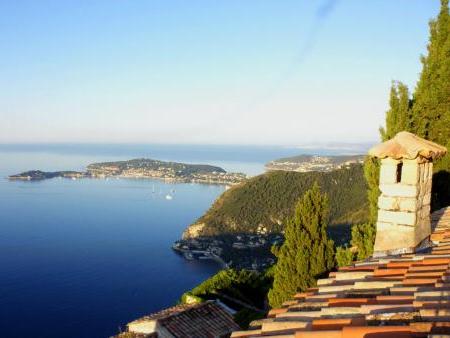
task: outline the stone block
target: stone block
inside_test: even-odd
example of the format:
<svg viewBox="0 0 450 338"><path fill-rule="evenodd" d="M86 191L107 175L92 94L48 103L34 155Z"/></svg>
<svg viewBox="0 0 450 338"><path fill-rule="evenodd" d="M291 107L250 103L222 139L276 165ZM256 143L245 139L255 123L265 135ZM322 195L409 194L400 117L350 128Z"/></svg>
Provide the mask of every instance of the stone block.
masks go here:
<svg viewBox="0 0 450 338"><path fill-rule="evenodd" d="M420 179L419 172L419 166L416 161L412 160L405 160L403 163L401 179L401 183L404 184L411 184L413 185L418 183Z"/></svg>
<svg viewBox="0 0 450 338"><path fill-rule="evenodd" d="M418 244L424 240L426 238L430 236L431 232L431 223L429 219L424 219L419 222L418 223L415 228L415 242Z"/></svg>
<svg viewBox="0 0 450 338"><path fill-rule="evenodd" d="M431 193L432 186L432 182L430 181L426 181L428 182L423 182L419 184L419 187L418 196L424 196L429 193Z"/></svg>
<svg viewBox="0 0 450 338"><path fill-rule="evenodd" d="M432 162L428 162L427 164L428 168L428 180L432 180L433 174L433 164Z"/></svg>
<svg viewBox="0 0 450 338"><path fill-rule="evenodd" d="M431 192L426 194L425 194L422 200L422 204L425 205L430 205L431 201Z"/></svg>
<svg viewBox="0 0 450 338"><path fill-rule="evenodd" d="M380 168L380 177L379 179L380 183L392 184L396 183L397 175L397 163L382 163L381 167Z"/></svg>
<svg viewBox="0 0 450 338"><path fill-rule="evenodd" d="M416 241L415 231L415 227L411 226L397 225L390 223L379 222L377 224L377 233L375 242L374 251L379 252L383 252L405 248L415 248L418 243Z"/></svg>
<svg viewBox="0 0 450 338"><path fill-rule="evenodd" d="M405 211L414 212L421 208L421 205L416 198L398 197L393 197L381 195L378 200L378 205L379 209L391 211Z"/></svg>
<svg viewBox="0 0 450 338"><path fill-rule="evenodd" d="M387 196L396 197L409 197L416 198L418 195L418 187L414 185L392 184L380 184L380 189L383 195Z"/></svg>
<svg viewBox="0 0 450 338"><path fill-rule="evenodd" d="M398 198L394 197L384 196L386 195L381 195L378 199L378 205L379 209L390 210L399 210L400 207Z"/></svg>
<svg viewBox="0 0 450 338"><path fill-rule="evenodd" d="M414 226L416 223L417 217L416 213L412 212L399 211L395 211L379 210L378 213L378 222L397 224Z"/></svg>
<svg viewBox="0 0 450 338"><path fill-rule="evenodd" d="M388 158L385 158L381 160L381 164L382 166L385 165L391 165L396 166L402 161L398 160L392 158L386 157Z"/></svg>
<svg viewBox="0 0 450 338"><path fill-rule="evenodd" d="M421 206L417 199L411 198L400 198L398 204L399 202L399 209L402 211L416 212Z"/></svg>

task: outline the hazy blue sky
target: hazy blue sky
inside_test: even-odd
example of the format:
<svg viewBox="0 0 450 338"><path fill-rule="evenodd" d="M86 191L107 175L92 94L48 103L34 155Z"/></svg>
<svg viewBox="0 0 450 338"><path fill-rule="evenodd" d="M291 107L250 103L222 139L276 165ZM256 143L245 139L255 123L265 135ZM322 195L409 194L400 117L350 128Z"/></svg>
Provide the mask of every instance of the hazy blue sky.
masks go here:
<svg viewBox="0 0 450 338"><path fill-rule="evenodd" d="M428 21L438 13L439 0L270 0L103 0L66 0L44 1L0 0L0 142L129 142L278 144L295 145L328 141L351 142L372 141L378 138L378 126L383 122L391 79L400 79L413 88L421 68L419 55L425 52L428 35Z"/></svg>

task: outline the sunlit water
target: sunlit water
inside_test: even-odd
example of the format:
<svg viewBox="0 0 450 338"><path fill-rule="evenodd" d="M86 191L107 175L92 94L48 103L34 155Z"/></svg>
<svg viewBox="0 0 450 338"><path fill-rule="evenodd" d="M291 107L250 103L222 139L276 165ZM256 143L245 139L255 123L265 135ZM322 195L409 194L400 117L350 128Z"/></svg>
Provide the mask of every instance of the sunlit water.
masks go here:
<svg viewBox="0 0 450 338"><path fill-rule="evenodd" d="M109 179L83 179L79 180L55 179L37 182L8 181L5 176L31 169L52 170L83 170L88 163L142 157L219 165L230 171L241 171L254 175L262 172L264 162L277 157L299 154L299 149L271 148L208 147L166 146L69 146L0 146L0 336L9 338L20 337L73 338L92 337L107 337L118 332L118 328L133 319L174 304L182 294L217 271L219 267L213 262L186 261L172 251L169 246L181 235L184 228L204 213L214 200L225 190L224 186L195 184L168 184L157 180ZM172 201L164 198L170 191L173 196Z"/></svg>

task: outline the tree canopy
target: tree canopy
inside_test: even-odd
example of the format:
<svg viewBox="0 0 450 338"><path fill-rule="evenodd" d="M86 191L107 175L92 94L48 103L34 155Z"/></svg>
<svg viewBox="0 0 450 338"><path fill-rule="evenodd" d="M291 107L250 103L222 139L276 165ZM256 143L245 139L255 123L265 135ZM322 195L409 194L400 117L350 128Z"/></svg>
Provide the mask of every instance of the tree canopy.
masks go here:
<svg viewBox="0 0 450 338"><path fill-rule="evenodd" d="M409 131L429 140L446 146L450 150L450 23L449 0L441 0L441 8L438 17L430 22L430 36L426 55L421 58L423 68L412 98L406 85L400 82L393 82L390 93L390 107L386 114L385 127L380 127L380 137L382 141L390 140L400 131ZM351 242L363 250L364 254L358 253L358 258L371 254L374 238L375 224L377 217L377 204L379 193L378 183L379 171L379 162L374 159L366 159L364 170L368 187L369 213L369 223L362 227L367 230L367 235L357 229L353 232L356 236ZM450 153L435 163L433 181L432 208L435 210L450 204Z"/></svg>
<svg viewBox="0 0 450 338"><path fill-rule="evenodd" d="M327 196L321 193L318 184L314 184L312 188L307 191L297 205L293 216L288 220L285 235L285 241L279 250L276 251L278 260L274 270L274 279L273 286L268 295L269 301L272 307L280 306L284 301L292 297L297 291L305 290L315 284L317 278L330 270L334 265L334 245L332 240L328 239L326 230L328 223L328 219L329 209Z"/></svg>

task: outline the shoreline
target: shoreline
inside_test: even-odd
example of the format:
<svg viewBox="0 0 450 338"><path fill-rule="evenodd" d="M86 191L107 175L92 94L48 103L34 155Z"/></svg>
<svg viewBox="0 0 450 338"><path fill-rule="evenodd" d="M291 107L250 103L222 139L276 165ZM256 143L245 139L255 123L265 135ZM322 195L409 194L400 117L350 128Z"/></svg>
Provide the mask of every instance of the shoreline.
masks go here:
<svg viewBox="0 0 450 338"><path fill-rule="evenodd" d="M198 261L205 260L212 260L219 264L221 268L221 269L225 269L229 267L227 263L220 257L216 255L211 253L207 256L203 256L195 257L194 254L203 254L207 252L193 252L196 250L188 250L177 248L173 246L172 245L172 250L176 253L183 257L186 260L190 261L194 260ZM188 253L192 255L190 258L186 257Z"/></svg>
<svg viewBox="0 0 450 338"><path fill-rule="evenodd" d="M198 179L163 177L139 176L118 175L110 176L96 176L88 175L80 177L74 177L60 176L44 178L20 177L15 177L12 175L3 177L6 180L13 181L32 182L36 182L54 179L58 178L71 180L92 179L104 180L111 179L118 179L141 180L153 180L164 181L168 183L191 183L200 184L215 185L230 186L238 184L242 182L219 181L209 180L202 180Z"/></svg>

